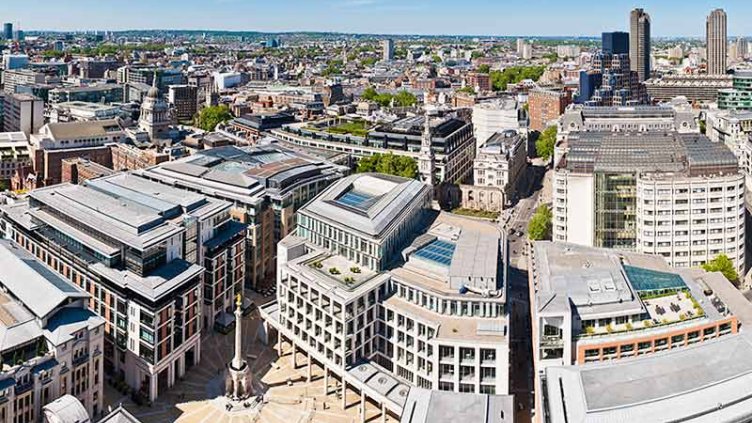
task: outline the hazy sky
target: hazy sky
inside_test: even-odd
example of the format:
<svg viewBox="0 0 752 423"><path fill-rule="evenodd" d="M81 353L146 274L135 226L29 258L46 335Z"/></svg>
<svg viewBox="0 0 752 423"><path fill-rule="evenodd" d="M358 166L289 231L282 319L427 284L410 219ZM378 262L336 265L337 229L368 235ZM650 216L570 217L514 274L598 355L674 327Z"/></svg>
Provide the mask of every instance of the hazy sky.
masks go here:
<svg viewBox="0 0 752 423"><path fill-rule="evenodd" d="M704 36L705 16L714 8L723 7L729 15L729 35L752 35L752 0L648 0L640 2L617 0L308 0L1 0L0 21L20 22L22 28L27 30L42 29L70 30L85 29L210 29L276 31L296 31L301 30L370 33L519 35L597 35L606 30L628 30L628 14L633 7L643 7L652 17L653 36Z"/></svg>

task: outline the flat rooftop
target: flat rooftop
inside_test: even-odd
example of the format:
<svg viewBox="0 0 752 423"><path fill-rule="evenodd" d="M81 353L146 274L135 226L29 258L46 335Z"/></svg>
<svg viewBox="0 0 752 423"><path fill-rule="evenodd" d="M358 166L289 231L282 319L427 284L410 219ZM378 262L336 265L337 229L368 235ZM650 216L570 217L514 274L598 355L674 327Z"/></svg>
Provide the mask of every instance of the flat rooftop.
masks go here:
<svg viewBox="0 0 752 423"><path fill-rule="evenodd" d="M728 336L683 348L621 361L578 366L550 367L546 369L547 381L546 398L553 421L587 422L646 421L688 421L697 422L748 421L752 416L752 399L748 388L752 380L752 341L747 333L738 335Z"/></svg>
<svg viewBox="0 0 752 423"><path fill-rule="evenodd" d="M702 134L681 134L673 132L624 133L620 132L579 132L569 135L567 152L558 166L574 173L613 172L640 173L673 173L689 176L697 176L722 173L729 174L737 174L738 162L732 151L722 143L714 143Z"/></svg>
<svg viewBox="0 0 752 423"><path fill-rule="evenodd" d="M510 395L493 395L466 393L461 393L424 389L413 387L409 393L403 411L400 423L452 423L456 422L479 423L504 423L513 422L515 410L514 397Z"/></svg>
<svg viewBox="0 0 752 423"><path fill-rule="evenodd" d="M425 186L416 180L381 174L355 174L342 179L333 184L319 196L301 208L300 212L315 215L320 219L330 222L334 225L343 226L355 232L362 233L372 237L380 237L390 226L395 223L410 205L414 203L421 192L428 190Z"/></svg>

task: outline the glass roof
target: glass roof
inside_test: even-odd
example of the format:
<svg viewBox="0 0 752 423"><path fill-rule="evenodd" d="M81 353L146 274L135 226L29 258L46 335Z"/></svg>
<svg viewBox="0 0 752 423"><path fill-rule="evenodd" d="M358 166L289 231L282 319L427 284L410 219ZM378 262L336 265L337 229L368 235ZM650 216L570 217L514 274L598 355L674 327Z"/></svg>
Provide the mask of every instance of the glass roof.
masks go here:
<svg viewBox="0 0 752 423"><path fill-rule="evenodd" d="M440 240L436 240L423 247L413 254L413 256L437 263L443 266L450 266L455 249L455 244L450 242Z"/></svg>
<svg viewBox="0 0 752 423"><path fill-rule="evenodd" d="M642 268L626 265L624 265L624 269L630 282L636 291L653 291L671 289L685 289L686 285L680 275L672 273L663 272Z"/></svg>

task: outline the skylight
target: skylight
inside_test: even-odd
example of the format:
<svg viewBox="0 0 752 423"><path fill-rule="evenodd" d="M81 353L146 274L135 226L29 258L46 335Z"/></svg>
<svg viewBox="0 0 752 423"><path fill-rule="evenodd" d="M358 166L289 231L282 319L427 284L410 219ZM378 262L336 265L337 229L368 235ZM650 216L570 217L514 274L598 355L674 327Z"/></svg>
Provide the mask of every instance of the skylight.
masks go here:
<svg viewBox="0 0 752 423"><path fill-rule="evenodd" d="M413 256L419 258L433 262L443 266L450 266L455 249L455 244L450 242L439 240L435 240L414 253Z"/></svg>

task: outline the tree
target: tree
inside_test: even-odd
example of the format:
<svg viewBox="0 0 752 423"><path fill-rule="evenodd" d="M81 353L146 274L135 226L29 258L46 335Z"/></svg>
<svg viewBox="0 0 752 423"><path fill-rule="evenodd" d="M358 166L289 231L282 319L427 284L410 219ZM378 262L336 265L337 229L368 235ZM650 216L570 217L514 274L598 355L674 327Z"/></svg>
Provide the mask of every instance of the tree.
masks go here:
<svg viewBox="0 0 752 423"><path fill-rule="evenodd" d="M729 281L735 285L739 285L739 276L735 268L733 263L728 256L724 254L720 254L710 261L702 265L703 269L708 272L721 272Z"/></svg>
<svg viewBox="0 0 752 423"><path fill-rule="evenodd" d="M550 160L554 153L554 149L557 135L557 126L551 126L546 128L543 132L538 138L535 143L536 151L537 156L542 159L546 161Z"/></svg>
<svg viewBox="0 0 752 423"><path fill-rule="evenodd" d="M417 103L417 97L413 94L405 90L400 90L394 97L395 102L398 106L405 107L411 107Z"/></svg>
<svg viewBox="0 0 752 423"><path fill-rule="evenodd" d="M357 172L362 173L373 172L399 176L411 179L415 179L418 174L417 162L412 158L405 156L397 156L391 153L385 154L375 154L371 156L362 158L358 161Z"/></svg>
<svg viewBox="0 0 752 423"><path fill-rule="evenodd" d="M476 93L474 88L470 86L466 86L457 90L457 93L466 93L470 95L475 95Z"/></svg>
<svg viewBox="0 0 752 423"><path fill-rule="evenodd" d="M213 131L218 124L229 120L233 118L233 116L229 108L225 105L220 105L218 106L206 107L199 112L194 119L194 125L206 131Z"/></svg>
<svg viewBox="0 0 752 423"><path fill-rule="evenodd" d="M539 206L529 222L528 227L528 235L529 239L534 241L541 240L548 238L552 227L552 213L549 207L546 204Z"/></svg>
<svg viewBox="0 0 752 423"><path fill-rule="evenodd" d="M489 74L490 72L490 66L487 64L482 64L478 66L477 71L479 73L485 74Z"/></svg>
<svg viewBox="0 0 752 423"><path fill-rule="evenodd" d="M699 121L699 125L700 133L702 134L706 134L706 124L705 120L701 120Z"/></svg>
<svg viewBox="0 0 752 423"><path fill-rule="evenodd" d="M529 79L536 81L542 76L545 70L546 66L514 66L506 68L502 71L491 71L489 75L492 83L493 89L497 91L506 90L508 84L516 84L525 79Z"/></svg>
<svg viewBox="0 0 752 423"><path fill-rule="evenodd" d="M442 60L440 56L435 54L433 56L432 54L432 59L433 63L440 63Z"/></svg>

